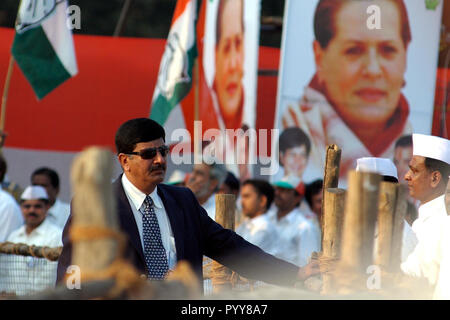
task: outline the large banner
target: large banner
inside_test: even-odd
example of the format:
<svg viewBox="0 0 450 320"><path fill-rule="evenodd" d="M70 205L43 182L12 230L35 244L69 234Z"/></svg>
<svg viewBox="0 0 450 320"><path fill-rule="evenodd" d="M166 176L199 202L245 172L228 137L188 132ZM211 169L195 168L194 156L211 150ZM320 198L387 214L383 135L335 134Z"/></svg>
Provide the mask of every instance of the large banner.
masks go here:
<svg viewBox="0 0 450 320"><path fill-rule="evenodd" d="M272 143L277 152L272 152L273 160L279 160L281 167L272 180L288 175L300 176L306 182L323 177L326 145L337 144L342 150L340 173L340 184L345 187L348 170L356 168L356 158L371 156L392 159L396 140L413 132L431 134L440 29L443 1L409 0L337 1L331 0L291 1L287 0L285 11L275 127L280 129L279 140Z"/></svg>
<svg viewBox="0 0 450 320"><path fill-rule="evenodd" d="M184 149L187 139L181 135L179 130L171 137L172 132L167 132L170 143L182 142L171 153L182 154L184 158L188 152L200 151L195 149L195 142L203 143L203 148L208 142L212 142L203 149L203 154L212 155L227 165L230 171L244 179L252 176L250 163L255 151L245 141L244 133L248 128L255 129L256 113L257 80L260 19L260 0L249 1L239 0L211 0L203 2L197 25L198 67L199 78L194 81L192 90L186 98L181 103L185 128L189 134L189 150ZM168 121L175 121L180 115L168 117Z"/></svg>

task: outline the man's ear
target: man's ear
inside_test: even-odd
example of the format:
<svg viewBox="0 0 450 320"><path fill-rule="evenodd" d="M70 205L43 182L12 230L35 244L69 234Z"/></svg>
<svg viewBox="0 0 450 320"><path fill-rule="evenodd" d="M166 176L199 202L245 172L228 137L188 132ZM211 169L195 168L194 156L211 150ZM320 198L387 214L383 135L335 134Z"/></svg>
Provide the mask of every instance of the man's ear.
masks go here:
<svg viewBox="0 0 450 320"><path fill-rule="evenodd" d="M265 195L261 195L260 198L260 204L262 208L266 208L267 204L267 197Z"/></svg>
<svg viewBox="0 0 450 320"><path fill-rule="evenodd" d="M442 176L440 172L436 170L431 173L431 179L430 183L432 188L437 188L442 180Z"/></svg>
<svg viewBox="0 0 450 320"><path fill-rule="evenodd" d="M118 159L121 166L124 172L125 171L129 171L129 162L130 160L128 156L123 153L121 153L118 155Z"/></svg>

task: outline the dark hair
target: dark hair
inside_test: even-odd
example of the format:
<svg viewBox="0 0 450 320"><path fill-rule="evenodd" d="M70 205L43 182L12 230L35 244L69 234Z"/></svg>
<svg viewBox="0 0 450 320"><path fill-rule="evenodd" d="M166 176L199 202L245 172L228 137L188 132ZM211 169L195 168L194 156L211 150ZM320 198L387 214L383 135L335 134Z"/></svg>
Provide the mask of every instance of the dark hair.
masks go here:
<svg viewBox="0 0 450 320"><path fill-rule="evenodd" d="M305 190L305 198L311 209L312 205L312 200L313 196L317 194L322 190L323 186L323 181L322 179L318 179L306 185Z"/></svg>
<svg viewBox="0 0 450 320"><path fill-rule="evenodd" d="M59 176L58 175L56 171L50 168L46 167L42 167L37 169L32 173L31 179L32 178L37 175L43 175L47 176L50 180L51 185L56 189L58 189L60 184Z"/></svg>
<svg viewBox="0 0 450 320"><path fill-rule="evenodd" d="M315 38L323 49L325 49L336 34L336 18L337 12L341 9L343 5L355 0L320 0L316 8L314 18L314 30ZM400 14L401 24L401 35L405 48L407 48L412 39L410 25L407 10L403 0L389 0L397 5Z"/></svg>
<svg viewBox="0 0 450 320"><path fill-rule="evenodd" d="M222 15L226 1L227 2L231 0L219 0L218 9L217 9L216 30L216 46L217 46L221 37ZM242 7L240 20L242 28L243 33L245 29L244 18L244 4L243 0L239 0L241 4L241 9Z"/></svg>
<svg viewBox="0 0 450 320"><path fill-rule="evenodd" d="M446 187L446 185L447 185L450 173L450 166L445 162L436 159L425 157L425 166L426 168L430 173L436 171L440 172L440 173L442 177L442 181Z"/></svg>
<svg viewBox="0 0 450 320"><path fill-rule="evenodd" d="M295 147L305 145L307 155L309 155L311 147L311 143L309 138L306 134L301 128L297 127L289 127L284 130L281 134L279 138L279 153L283 153L287 150Z"/></svg>
<svg viewBox="0 0 450 320"><path fill-rule="evenodd" d="M155 140L161 138L165 141L165 132L163 127L155 121L151 119L145 118L135 118L127 121L120 126L116 133L115 138L115 142L117 154L122 153L126 154L132 152L138 143L143 142L147 142Z"/></svg>
<svg viewBox="0 0 450 320"><path fill-rule="evenodd" d="M266 211L269 209L273 201L275 193L273 186L271 184L264 180L254 179L249 179L245 181L244 181L242 185L244 186L247 185L252 185L256 191L259 196L265 196L267 200L266 205Z"/></svg>
<svg viewBox="0 0 450 320"><path fill-rule="evenodd" d="M395 146L395 148L402 147L412 147L413 145L412 135L406 135L401 137L396 141Z"/></svg>
<svg viewBox="0 0 450 320"><path fill-rule="evenodd" d="M7 163L4 157L0 153L0 183L3 182L4 177L7 171Z"/></svg>
<svg viewBox="0 0 450 320"><path fill-rule="evenodd" d="M238 179L236 178L234 174L228 171L227 174L226 178L224 182L230 189L235 191L239 192L240 187L240 183Z"/></svg>

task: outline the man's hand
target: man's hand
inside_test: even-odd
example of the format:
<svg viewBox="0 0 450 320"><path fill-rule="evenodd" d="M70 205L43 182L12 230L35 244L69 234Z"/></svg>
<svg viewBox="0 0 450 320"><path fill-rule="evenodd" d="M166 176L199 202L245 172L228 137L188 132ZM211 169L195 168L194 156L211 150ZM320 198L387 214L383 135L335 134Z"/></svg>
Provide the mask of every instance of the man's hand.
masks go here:
<svg viewBox="0 0 450 320"><path fill-rule="evenodd" d="M297 279L300 281L304 281L310 277L320 273L319 263L318 260L315 259L310 262L310 263L303 267L299 269L297 276Z"/></svg>

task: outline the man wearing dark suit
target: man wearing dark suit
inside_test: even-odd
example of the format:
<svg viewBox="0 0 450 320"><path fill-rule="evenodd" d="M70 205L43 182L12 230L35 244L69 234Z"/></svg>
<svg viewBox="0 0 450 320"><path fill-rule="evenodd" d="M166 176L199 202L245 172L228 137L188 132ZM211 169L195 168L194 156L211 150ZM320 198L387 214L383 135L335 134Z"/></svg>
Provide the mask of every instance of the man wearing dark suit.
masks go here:
<svg viewBox="0 0 450 320"><path fill-rule="evenodd" d="M124 173L113 183L121 230L128 236L126 258L141 272L151 279L163 279L166 273L174 267L177 261L185 260L190 263L202 285L202 258L206 255L247 278L259 280L278 285L291 286L297 281L301 281L318 272L318 264L311 264L302 268L271 256L245 240L234 232L223 228L209 217L189 189L161 184L164 179L168 149L165 145L165 133L163 128L154 121L146 118L128 120L117 131L115 140L119 161ZM71 262L72 246L69 238L70 218L63 232L63 248L58 264L58 282L62 280Z"/></svg>

